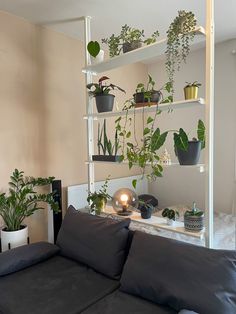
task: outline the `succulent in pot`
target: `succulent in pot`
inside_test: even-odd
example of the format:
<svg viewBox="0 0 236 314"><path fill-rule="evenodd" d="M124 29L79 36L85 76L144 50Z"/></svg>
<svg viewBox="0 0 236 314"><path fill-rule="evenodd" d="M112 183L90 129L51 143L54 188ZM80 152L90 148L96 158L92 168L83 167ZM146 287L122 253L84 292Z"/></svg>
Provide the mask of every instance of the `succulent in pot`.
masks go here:
<svg viewBox="0 0 236 314"><path fill-rule="evenodd" d="M97 110L99 113L102 112L106 112L111 111L113 110L114 100L115 96L109 93L112 91L118 90L125 93L125 90L124 90L118 86L113 84L109 84L103 83L109 79L107 76L104 76L99 79L98 83L93 83L87 84L87 89L89 90L89 94L91 97L95 97Z"/></svg>
<svg viewBox="0 0 236 314"><path fill-rule="evenodd" d="M192 83L186 82L187 85L184 88L184 90L185 100L196 99L198 98L198 92L199 88L201 85L201 83L199 83L196 81L195 81Z"/></svg>
<svg viewBox="0 0 236 314"><path fill-rule="evenodd" d="M126 24L122 26L120 34L116 36L113 34L108 38L106 38L102 39L102 43L104 43L108 45L109 49L109 53L110 57L118 56L121 52L125 53L141 47L143 43L147 45L154 43L159 35L159 31L155 31L150 37L145 39L145 37L144 30L140 30L136 28L132 28Z"/></svg>
<svg viewBox="0 0 236 314"><path fill-rule="evenodd" d="M174 144L175 152L178 158L180 165L196 165L198 162L200 157L201 149L205 149L205 126L202 120L198 120L198 125L197 134L198 138L194 138L191 140L189 140L188 136L185 131L181 128L180 128L178 132L174 132Z"/></svg>
<svg viewBox="0 0 236 314"><path fill-rule="evenodd" d="M204 213L203 211L196 208L196 204L197 203L193 202L193 206L192 210L186 211L184 215L184 223L185 229L189 231L193 231L197 232L202 230L204 227Z"/></svg>
<svg viewBox="0 0 236 314"><path fill-rule="evenodd" d="M55 212L59 211L58 203L54 199L54 193L37 193L34 188L50 185L54 179L54 177L42 178L24 177L24 172L17 169L16 168L10 178L8 196L5 192L0 194L0 215L3 219L5 226L1 231L1 237L2 251L22 245L27 244L28 240L28 227L24 223L25 218L33 215L35 211L43 209L42 204L43 203L49 204Z"/></svg>
<svg viewBox="0 0 236 314"><path fill-rule="evenodd" d="M111 196L110 196L107 191L108 187L109 176L105 181L104 183L99 190L100 191L90 192L89 193L87 198L87 202L90 204L91 212L96 214L99 215L100 215L103 210L104 210L107 203L108 199L111 199Z"/></svg>
<svg viewBox="0 0 236 314"><path fill-rule="evenodd" d="M162 212L162 216L167 219L167 224L172 226L179 217L179 213L178 211L173 209L165 208Z"/></svg>

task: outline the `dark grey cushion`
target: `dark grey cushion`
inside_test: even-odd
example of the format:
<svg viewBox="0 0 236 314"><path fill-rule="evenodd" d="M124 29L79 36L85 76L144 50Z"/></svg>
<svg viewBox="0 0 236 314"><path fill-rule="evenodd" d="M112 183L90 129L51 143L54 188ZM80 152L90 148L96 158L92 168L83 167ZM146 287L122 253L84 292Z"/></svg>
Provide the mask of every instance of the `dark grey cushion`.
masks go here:
<svg viewBox="0 0 236 314"><path fill-rule="evenodd" d="M108 218L104 218L77 211L71 205L66 214L58 235L57 244L61 249L61 253L62 255L83 263L108 276L116 279L120 276L125 260L126 247L129 233L128 227L130 223L130 219L126 219L118 222Z"/></svg>
<svg viewBox="0 0 236 314"><path fill-rule="evenodd" d="M203 314L236 314L236 251L216 250L212 250L165 238L146 234L137 231L134 235L131 247L127 261L125 265L121 280L121 290L136 295L157 303L168 305L176 310L187 309Z"/></svg>
<svg viewBox="0 0 236 314"><path fill-rule="evenodd" d="M82 312L82 314L174 314L178 312L170 308L165 306L161 306L145 300L116 290L116 291L106 297L105 297L93 305L89 307L86 311Z"/></svg>
<svg viewBox="0 0 236 314"><path fill-rule="evenodd" d="M61 256L55 256L46 261L23 270L0 278L0 313L9 314L77 314L110 293L117 289L119 282L108 278L79 263Z"/></svg>
<svg viewBox="0 0 236 314"><path fill-rule="evenodd" d="M45 242L34 243L29 245L25 245L20 247L15 248L11 250L0 253L0 276L2 276L15 272L33 265L43 261L57 254L60 250L58 246Z"/></svg>

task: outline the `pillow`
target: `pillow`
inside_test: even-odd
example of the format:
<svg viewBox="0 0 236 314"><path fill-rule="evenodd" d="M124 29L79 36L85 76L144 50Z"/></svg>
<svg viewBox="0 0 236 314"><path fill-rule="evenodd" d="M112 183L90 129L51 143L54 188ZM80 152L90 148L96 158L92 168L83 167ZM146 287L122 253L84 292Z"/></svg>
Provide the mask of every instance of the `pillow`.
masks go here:
<svg viewBox="0 0 236 314"><path fill-rule="evenodd" d="M0 254L0 277L23 269L43 261L46 260L55 255L59 252L59 248L55 245L45 242L40 242L18 247L4 252Z"/></svg>
<svg viewBox="0 0 236 314"><path fill-rule="evenodd" d="M236 251L216 250L209 249L161 237L151 235L136 231L134 235L131 247L127 261L125 265L121 279L121 290L144 298L157 303L168 305L177 311L183 309L187 309L198 313L217 314L236 314Z"/></svg>
<svg viewBox="0 0 236 314"><path fill-rule="evenodd" d="M125 255L129 232L128 228L130 223L130 219L126 219L119 221L115 221L109 218L104 218L85 213L80 212L74 209L71 205L66 214L58 235L57 244L61 249L61 253L62 255L83 263L91 267L97 271L114 279L119 278L125 261Z"/></svg>

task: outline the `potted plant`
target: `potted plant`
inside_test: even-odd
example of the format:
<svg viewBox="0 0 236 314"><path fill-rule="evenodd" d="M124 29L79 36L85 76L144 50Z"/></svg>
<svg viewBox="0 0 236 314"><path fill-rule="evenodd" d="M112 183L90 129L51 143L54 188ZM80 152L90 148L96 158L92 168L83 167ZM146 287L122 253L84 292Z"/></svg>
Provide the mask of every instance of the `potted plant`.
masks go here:
<svg viewBox="0 0 236 314"><path fill-rule="evenodd" d="M112 162L119 161L120 157L117 153L120 146L119 145L119 141L117 131L116 129L115 135L114 144L112 144L111 140L108 138L106 130L106 119L104 119L103 127L101 131L100 130L100 122L98 125L98 138L97 143L98 151L98 155L93 155L92 157L93 161L107 161Z"/></svg>
<svg viewBox="0 0 236 314"><path fill-rule="evenodd" d="M150 200L145 200L147 201L141 200L139 198L139 204L138 209L140 210L141 218L144 219L150 219L153 211L154 209L154 207L151 202L151 198Z"/></svg>
<svg viewBox="0 0 236 314"><path fill-rule="evenodd" d="M139 83L136 88L136 93L132 96L134 97L135 107L145 106L149 105L156 105L160 102L162 95L161 91L159 89L159 91L154 89L155 83L155 82L149 74L148 77L148 82L146 88L143 83Z"/></svg>
<svg viewBox="0 0 236 314"><path fill-rule="evenodd" d="M197 232L202 230L204 227L204 213L203 211L196 208L196 204L194 201L192 210L186 211L184 215L184 225L186 230L191 231Z"/></svg>
<svg viewBox="0 0 236 314"><path fill-rule="evenodd" d="M101 50L100 45L97 41L90 41L87 45L87 50L89 53L91 57L91 63L94 64L102 62L104 59L104 50Z"/></svg>
<svg viewBox="0 0 236 314"><path fill-rule="evenodd" d="M156 42L158 35L159 37L159 32L155 31L150 37L145 39L144 30L140 30L135 28L133 28L125 24L122 28L120 33L117 37L113 34L112 33L111 37L102 39L102 43L104 43L108 45L109 49L109 53L110 57L118 56L121 52L125 53L141 47L143 43L147 45Z"/></svg>
<svg viewBox="0 0 236 314"><path fill-rule="evenodd" d="M109 176L105 181L101 188L100 188L98 192L89 192L87 199L87 201L90 205L90 206L92 213L95 212L95 214L100 215L103 210L104 210L108 199L111 199L111 197L108 193L107 190L108 186Z"/></svg>
<svg viewBox="0 0 236 314"><path fill-rule="evenodd" d="M198 92L199 88L201 85L201 83L199 83L196 81L195 81L192 83L186 82L187 85L184 88L184 90L185 100L194 99L198 99Z"/></svg>
<svg viewBox="0 0 236 314"><path fill-rule="evenodd" d="M165 208L162 212L162 217L166 218L167 219L166 221L167 225L172 226L173 226L175 222L179 217L179 212L176 210L168 208Z"/></svg>
<svg viewBox="0 0 236 314"><path fill-rule="evenodd" d="M28 227L24 223L24 219L32 215L36 210L43 209L41 202L49 204L54 211L59 211L58 203L54 201L53 193L44 193L40 194L35 191L35 187L46 186L51 184L55 177L43 178L24 177L24 172L15 169L10 179L8 196L5 192L0 194L0 215L4 221L5 227L1 231L1 237L2 251L22 245L27 244L28 238Z"/></svg>
<svg viewBox="0 0 236 314"><path fill-rule="evenodd" d="M182 10L178 12L178 15L170 25L167 34L167 46L165 54L166 54L166 61L165 63L168 76L169 82L171 82L172 88L172 94L173 92L174 77L176 70L180 70L180 66L182 61L186 63L187 57L190 51L190 42L194 40L195 34L195 30L197 22L195 16L191 11L186 11Z"/></svg>
<svg viewBox="0 0 236 314"><path fill-rule="evenodd" d="M202 120L198 120L198 128L197 133L198 139L194 138L190 141L188 138L188 136L185 131L181 128L180 127L179 131L174 133L174 143L175 151L179 161L180 165L195 165L198 163L200 156L201 149L205 149L205 126Z"/></svg>
<svg viewBox="0 0 236 314"><path fill-rule="evenodd" d="M89 94L91 97L95 97L97 110L99 113L104 112L112 111L113 110L114 100L115 96L109 93L114 90L118 90L124 92L125 94L125 90L111 83L107 85L103 83L109 79L107 76L104 76L99 79L98 83L93 83L87 84L87 89L89 89Z"/></svg>

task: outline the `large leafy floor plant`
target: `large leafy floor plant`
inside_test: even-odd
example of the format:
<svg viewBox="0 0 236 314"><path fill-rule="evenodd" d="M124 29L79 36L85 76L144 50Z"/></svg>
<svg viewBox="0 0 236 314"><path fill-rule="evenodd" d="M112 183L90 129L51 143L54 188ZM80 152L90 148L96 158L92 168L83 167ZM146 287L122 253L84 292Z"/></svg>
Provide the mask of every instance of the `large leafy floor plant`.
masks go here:
<svg viewBox="0 0 236 314"><path fill-rule="evenodd" d="M10 178L9 187L9 191L8 195L5 193L0 194L0 215L3 219L5 224L5 231L15 231L20 230L23 222L25 218L31 216L34 212L38 210L43 209L42 202L50 205L53 210L57 212L59 210L57 201L56 203L53 197L54 193L37 193L35 190L36 187L45 186L51 184L55 177L43 178L24 177L24 172L18 170L16 168Z"/></svg>

